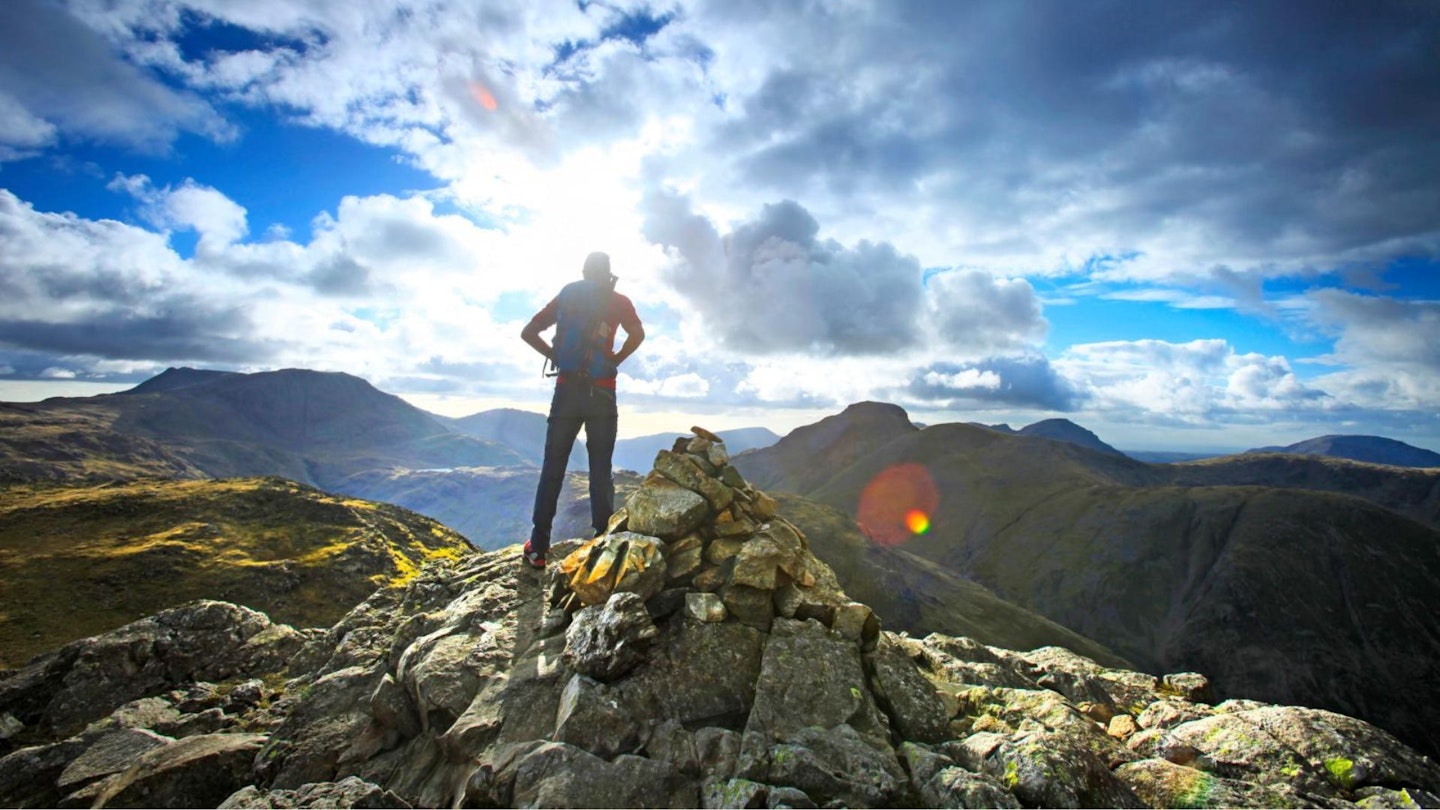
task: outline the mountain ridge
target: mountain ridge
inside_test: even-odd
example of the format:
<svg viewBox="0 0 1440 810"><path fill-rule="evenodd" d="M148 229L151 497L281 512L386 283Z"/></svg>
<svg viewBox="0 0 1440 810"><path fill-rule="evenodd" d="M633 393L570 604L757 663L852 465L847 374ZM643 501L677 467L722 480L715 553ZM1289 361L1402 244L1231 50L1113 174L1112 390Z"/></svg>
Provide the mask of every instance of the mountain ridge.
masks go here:
<svg viewBox="0 0 1440 810"><path fill-rule="evenodd" d="M1018 652L940 634L911 638L882 630L868 606L850 598L773 499L736 475L719 446L698 435L657 462L602 537L554 545L555 564L542 573L521 566L517 547L433 563L406 584L382 587L323 633L302 633L236 604L200 599L105 634L77 641L0 678L0 803L12 806L376 806L715 807L784 806L951 807L1410 806L1440 801L1440 767L1381 728L1334 712L1241 699L1218 702L1204 673L1119 670L1056 646Z"/></svg>
<svg viewBox="0 0 1440 810"><path fill-rule="evenodd" d="M1301 441L1287 446L1273 446L1251 449L1246 453L1279 453L1323 456L1347 459L1360 462L1398 466L1427 468L1440 466L1440 454L1396 440L1380 436L1331 434Z"/></svg>
<svg viewBox="0 0 1440 810"><path fill-rule="evenodd" d="M802 469L805 457L844 458L845 452L788 441L734 458L737 468L776 490L794 492L859 519L868 487L896 470L926 477L939 497L921 536L904 524L869 528L873 537L911 537L902 547L1116 651L1142 668L1206 670L1222 692L1334 708L1368 717L1429 750L1440 750L1423 701L1395 699L1414 678L1440 678L1440 611L1423 582L1440 574L1440 530L1354 496L1330 492L1225 483L1222 460L1160 467L1062 442L1006 434L978 426L950 422L903 434L861 454L846 468L827 465L823 475L776 476L775 471ZM1372 496L1391 495L1422 511L1435 499L1437 474L1373 468ZM1259 593L1296 608L1269 612L1265 624L1247 624L1266 611L1253 603ZM1317 477L1354 469L1349 462L1327 461L1307 468ZM834 441L847 441L847 427L830 423L826 435ZM1281 649L1295 654L1285 657L1294 676L1275 672ZM1315 656L1293 648L1295 637L1324 652ZM1398 496L1386 490L1406 481Z"/></svg>

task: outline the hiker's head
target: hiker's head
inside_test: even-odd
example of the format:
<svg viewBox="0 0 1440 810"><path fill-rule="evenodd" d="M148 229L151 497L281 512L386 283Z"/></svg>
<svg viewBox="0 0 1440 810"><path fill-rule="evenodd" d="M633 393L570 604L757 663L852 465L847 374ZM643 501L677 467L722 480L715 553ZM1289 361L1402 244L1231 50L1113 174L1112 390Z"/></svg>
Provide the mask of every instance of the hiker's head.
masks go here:
<svg viewBox="0 0 1440 810"><path fill-rule="evenodd" d="M609 282L614 279L611 270L610 259L607 253L601 252L592 252L585 259L583 270L583 278L592 280Z"/></svg>

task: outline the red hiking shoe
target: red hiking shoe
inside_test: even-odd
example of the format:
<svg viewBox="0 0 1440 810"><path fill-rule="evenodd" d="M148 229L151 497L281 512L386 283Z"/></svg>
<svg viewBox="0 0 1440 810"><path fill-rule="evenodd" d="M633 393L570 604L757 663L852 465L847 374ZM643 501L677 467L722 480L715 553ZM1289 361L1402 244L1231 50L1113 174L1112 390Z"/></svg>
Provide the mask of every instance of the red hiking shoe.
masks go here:
<svg viewBox="0 0 1440 810"><path fill-rule="evenodd" d="M546 560L544 554L534 551L529 540L524 543L522 558L525 564L529 567L537 569L544 569L546 565Z"/></svg>

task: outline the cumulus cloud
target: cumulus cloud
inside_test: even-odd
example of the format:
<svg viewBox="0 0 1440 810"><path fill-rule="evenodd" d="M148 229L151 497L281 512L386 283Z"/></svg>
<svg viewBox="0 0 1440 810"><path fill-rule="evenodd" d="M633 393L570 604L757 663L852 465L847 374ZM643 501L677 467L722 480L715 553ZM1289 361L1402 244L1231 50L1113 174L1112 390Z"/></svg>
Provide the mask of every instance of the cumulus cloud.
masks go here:
<svg viewBox="0 0 1440 810"><path fill-rule="evenodd" d="M1285 358L1238 352L1223 339L1205 339L1179 343L1156 340L1118 341L1078 345L1066 349L1052 365L1084 394L1089 408L1114 414L1130 413L1143 420L1200 424L1216 418L1266 419L1275 413L1306 410L1321 411L1339 405L1327 392L1299 381Z"/></svg>
<svg viewBox="0 0 1440 810"><path fill-rule="evenodd" d="M971 261L1037 270L1116 250L1140 250L1144 257L1117 270L1137 279L1193 277L1219 265L1276 275L1340 261L1374 259L1436 246L1440 207L1440 113L1428 100L1440 82L1440 63L1433 58L1440 11L1427 4L1380 3L1359 14L1346 7L1309 8L1256 4L1221 7L1199 1L1160 4L1124 3L1049 8L1042 15L1024 4L980 3L770 8L763 14L708 5L692 14L695 27L705 26L717 56L709 74L728 87L731 116L712 136L710 153L725 159L711 186L700 180L696 194L723 196L737 174L752 194L803 194L825 221L862 235L881 228L930 263L957 249ZM829 215L848 208L844 223Z"/></svg>
<svg viewBox="0 0 1440 810"><path fill-rule="evenodd" d="M141 215L158 228L194 230L199 236L198 250L213 251L240 240L248 231L245 209L216 189L199 184L188 178L178 187L156 188L146 175L119 176L110 182L110 190L123 190L143 204Z"/></svg>
<svg viewBox="0 0 1440 810"><path fill-rule="evenodd" d="M84 139L116 142L161 151L181 132L193 132L218 140L231 140L238 132L211 105L192 92L175 89L117 55L114 48L93 29L81 23L58 4L36 0L17 0L0 4L0 99L0 109L21 113L0 129L0 148L22 149L49 142L62 132Z"/></svg>
<svg viewBox="0 0 1440 810"><path fill-rule="evenodd" d="M657 243L675 249L679 259L668 275L669 280L714 331L721 343L735 350L763 354L803 351L824 355L884 354L913 346L920 337L916 319L921 305L918 263L886 243L861 242L851 248L818 237L819 224L802 206L790 200L765 206L757 219L741 224L722 237L709 221L692 213L686 201L672 194L656 193L646 200L645 236Z"/></svg>
<svg viewBox="0 0 1440 810"><path fill-rule="evenodd" d="M1323 376L1319 380L1348 400L1366 408L1414 410L1433 413L1440 398L1440 301L1415 301L1329 289L1315 291L1305 296L1304 306L1311 323L1335 338L1334 351L1319 361L1347 367Z"/></svg>
<svg viewBox="0 0 1440 810"><path fill-rule="evenodd" d="M1030 283L1022 279L998 279L986 271L958 269L929 274L926 280L932 317L939 336L950 349L977 356L1030 350L1044 340L1048 325L1042 314L1042 306Z"/></svg>
<svg viewBox="0 0 1440 810"><path fill-rule="evenodd" d="M1337 335L1335 359L1357 366L1380 364L1440 372L1440 301L1410 301L1384 296L1366 295L1334 289L1314 291L1307 296L1313 307L1311 317L1319 325Z"/></svg>
<svg viewBox="0 0 1440 810"><path fill-rule="evenodd" d="M35 376L49 366L69 368L85 376L133 378L175 364L244 368L290 365L326 369L341 367L378 383L390 379L462 380L464 388L479 384L514 385L521 369L531 369L531 355L516 337L518 325L501 329L482 304L488 299L475 248L489 234L460 217L436 214L427 202L384 197L349 200L306 245L281 240L256 244L216 239L212 249L182 259L168 243L167 234L123 223L41 212L0 189L0 336L0 359L23 376ZM233 233L240 217L201 222L205 213L229 209L210 193L186 195L174 191L206 191L194 186L165 190L130 177L158 220L188 216L206 235ZM171 211L168 204L189 199L196 204L182 215ZM371 294L363 297L342 294L365 285ZM345 276L364 272L361 283Z"/></svg>

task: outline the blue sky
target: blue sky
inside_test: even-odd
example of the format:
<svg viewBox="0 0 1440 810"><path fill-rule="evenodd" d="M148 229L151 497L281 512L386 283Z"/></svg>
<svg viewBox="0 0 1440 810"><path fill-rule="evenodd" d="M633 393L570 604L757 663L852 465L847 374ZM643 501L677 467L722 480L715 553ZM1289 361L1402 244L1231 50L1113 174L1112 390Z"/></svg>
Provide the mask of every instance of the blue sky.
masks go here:
<svg viewBox="0 0 1440 810"><path fill-rule="evenodd" d="M1440 7L1416 3L996 2L747 3L305 2L299 0L15 0L0 5L0 401L123 388L176 365L251 371L295 366L350 372L432 410L458 415L501 405L543 410L547 384L518 329L597 250L607 250L650 335L621 378L624 433L764 424L782 432L866 398L900 403L919 421L1026 422L1064 415L1125 449L1232 450L1332 433L1379 433L1440 451Z"/></svg>

